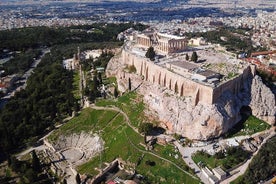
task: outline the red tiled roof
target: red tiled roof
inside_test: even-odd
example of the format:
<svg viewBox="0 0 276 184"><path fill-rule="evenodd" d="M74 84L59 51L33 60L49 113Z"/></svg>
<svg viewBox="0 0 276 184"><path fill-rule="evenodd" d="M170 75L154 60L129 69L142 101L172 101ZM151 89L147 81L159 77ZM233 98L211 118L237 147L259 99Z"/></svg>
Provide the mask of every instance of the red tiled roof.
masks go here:
<svg viewBox="0 0 276 184"><path fill-rule="evenodd" d="M8 86L6 84L0 83L0 88L6 88Z"/></svg>
<svg viewBox="0 0 276 184"><path fill-rule="evenodd" d="M108 184L117 184L112 180L107 183Z"/></svg>
<svg viewBox="0 0 276 184"><path fill-rule="evenodd" d="M265 51L259 52L255 52L251 54L251 57L253 57L257 56L262 55L275 54L276 52L276 50L272 50L274 51Z"/></svg>

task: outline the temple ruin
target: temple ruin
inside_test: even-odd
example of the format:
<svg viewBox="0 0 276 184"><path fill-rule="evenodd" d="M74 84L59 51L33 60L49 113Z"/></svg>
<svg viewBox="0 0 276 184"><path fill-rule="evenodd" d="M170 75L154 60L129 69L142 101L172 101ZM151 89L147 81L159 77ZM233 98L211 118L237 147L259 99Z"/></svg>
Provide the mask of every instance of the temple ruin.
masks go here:
<svg viewBox="0 0 276 184"><path fill-rule="evenodd" d="M136 36L137 44L143 47L148 47L152 46L153 47L158 51L165 54L177 52L185 50L187 47L188 42L186 38L178 36L165 34L164 33L150 32L144 32L146 33L139 34Z"/></svg>

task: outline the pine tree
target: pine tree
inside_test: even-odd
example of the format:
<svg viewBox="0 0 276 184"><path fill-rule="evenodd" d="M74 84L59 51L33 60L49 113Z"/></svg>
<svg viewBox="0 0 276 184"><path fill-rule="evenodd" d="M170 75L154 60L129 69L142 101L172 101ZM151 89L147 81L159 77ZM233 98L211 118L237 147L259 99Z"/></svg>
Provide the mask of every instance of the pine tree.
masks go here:
<svg viewBox="0 0 276 184"><path fill-rule="evenodd" d="M39 159L37 156L35 151L33 149L32 154L32 164L33 170L39 173L41 171L41 167Z"/></svg>
<svg viewBox="0 0 276 184"><path fill-rule="evenodd" d="M186 58L185 58L187 62L189 60L189 56L186 52Z"/></svg>
<svg viewBox="0 0 276 184"><path fill-rule="evenodd" d="M131 79L129 77L128 84L128 88L130 92L131 90Z"/></svg>
<svg viewBox="0 0 276 184"><path fill-rule="evenodd" d="M98 74L99 85L100 84L102 84L102 75L100 71Z"/></svg>
<svg viewBox="0 0 276 184"><path fill-rule="evenodd" d="M116 87L114 89L114 97L117 98L118 96L118 91Z"/></svg>
<svg viewBox="0 0 276 184"><path fill-rule="evenodd" d="M94 92L97 92L99 86L99 82L97 76L98 74L96 70L94 71L93 82L93 88Z"/></svg>
<svg viewBox="0 0 276 184"><path fill-rule="evenodd" d="M152 62L154 59L156 54L153 47L151 47L153 46L149 47L145 55L145 56L151 60Z"/></svg>
<svg viewBox="0 0 276 184"><path fill-rule="evenodd" d="M81 179L79 173L76 175L76 183L79 184L81 183Z"/></svg>
<svg viewBox="0 0 276 184"><path fill-rule="evenodd" d="M196 52L193 52L191 57L191 61L196 62L198 61L198 57Z"/></svg>
<svg viewBox="0 0 276 184"><path fill-rule="evenodd" d="M67 184L67 181L64 177L63 184Z"/></svg>

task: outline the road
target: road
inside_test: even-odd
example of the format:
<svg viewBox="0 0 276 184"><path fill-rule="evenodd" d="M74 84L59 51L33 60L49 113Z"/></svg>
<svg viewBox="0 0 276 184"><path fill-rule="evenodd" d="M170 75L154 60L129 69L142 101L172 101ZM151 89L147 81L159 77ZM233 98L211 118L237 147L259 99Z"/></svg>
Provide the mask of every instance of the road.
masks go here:
<svg viewBox="0 0 276 184"><path fill-rule="evenodd" d="M2 98L1 99L1 107L0 105L1 109L3 107L5 103L7 103L9 99L13 96L14 96L15 92L22 90L20 89L25 89L27 85L27 80L31 75L33 71L41 61L41 60L45 54L49 53L50 51L50 49L44 49L43 48L42 53L39 58L34 61L29 69L30 70L28 70L23 74L21 78L23 79L17 82L23 83L22 84L18 86Z"/></svg>
<svg viewBox="0 0 276 184"><path fill-rule="evenodd" d="M210 183L207 178L202 172L198 166L197 165L192 159L192 154L200 150L209 151L213 149L213 144L209 144L204 146L196 147L184 147L177 141L175 141L174 144L178 149L181 154L184 161L185 161L188 166L195 170L197 175L201 180L203 183L208 184ZM265 144L267 140L276 135L274 128L272 128L266 132L270 132L270 135L264 139L262 143L258 146L258 150L254 153L252 157L243 164L237 168L230 172L233 173L235 173L234 174L225 180L219 183L226 184L227 184L234 180L245 172L253 158L258 152L263 144ZM230 140L238 140L238 142L239 142L244 139L249 138L249 136L241 136L233 138L224 140L220 140L217 144L223 145L226 142L230 142ZM256 136L264 132L260 132L253 135L251 136Z"/></svg>
<svg viewBox="0 0 276 184"><path fill-rule="evenodd" d="M259 151L263 144L264 144L271 138L276 135L276 131L275 133L274 128L271 128L270 131L270 135L264 139L262 143L258 146L258 150L252 155L252 157L239 167L233 170L233 171L231 172L236 173L220 183L224 184L227 184L234 180L240 176L244 174L250 163L254 157Z"/></svg>
<svg viewBox="0 0 276 184"><path fill-rule="evenodd" d="M41 60L44 56L45 54L50 53L50 49L43 49L42 51L42 55L40 55L40 57L33 62L30 69L27 71L25 73L22 77L24 80L23 79L24 85L22 87L24 90L25 88L27 84L27 82L26 84L27 80L31 75L33 71L41 61Z"/></svg>
<svg viewBox="0 0 276 184"><path fill-rule="evenodd" d="M203 183L207 184L211 183L207 180L209 179L204 175L200 169L194 162L192 159L192 154L199 150L203 149L202 148L196 147L183 147L178 141L174 141L174 145L177 147L179 151L182 156L183 159L187 165L191 168L195 170L196 174L200 179ZM211 145L206 146L209 147L211 147Z"/></svg>

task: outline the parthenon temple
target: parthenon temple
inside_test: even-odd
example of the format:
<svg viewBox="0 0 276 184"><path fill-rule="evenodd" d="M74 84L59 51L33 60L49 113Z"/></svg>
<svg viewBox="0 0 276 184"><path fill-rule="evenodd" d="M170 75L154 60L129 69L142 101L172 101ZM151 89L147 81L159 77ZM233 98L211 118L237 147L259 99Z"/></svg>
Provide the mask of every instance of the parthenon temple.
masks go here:
<svg viewBox="0 0 276 184"><path fill-rule="evenodd" d="M146 33L138 34L137 37L137 44L145 47L149 47L151 46L155 48L155 50L165 54L172 53L185 50L187 46L188 42L186 38L173 35L168 35L168 34L149 32L151 33Z"/></svg>

